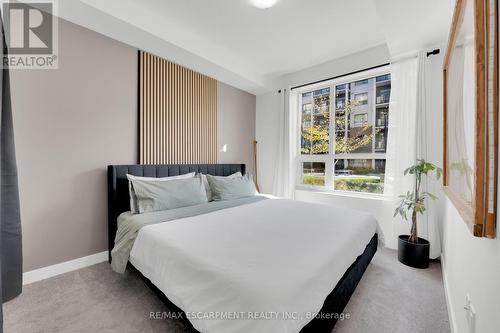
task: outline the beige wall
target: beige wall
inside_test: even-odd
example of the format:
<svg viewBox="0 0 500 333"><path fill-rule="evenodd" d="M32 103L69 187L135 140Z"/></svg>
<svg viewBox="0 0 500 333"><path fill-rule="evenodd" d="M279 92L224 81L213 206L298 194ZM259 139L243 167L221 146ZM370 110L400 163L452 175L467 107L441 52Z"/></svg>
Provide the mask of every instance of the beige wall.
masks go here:
<svg viewBox="0 0 500 333"><path fill-rule="evenodd" d="M256 96L226 84L218 82L218 163L246 163L249 172L254 173L253 162L253 140L255 140L255 124L256 102ZM226 152L222 151L223 145L226 145Z"/></svg>
<svg viewBox="0 0 500 333"><path fill-rule="evenodd" d="M19 70L11 72L12 97L20 188L21 212L23 229L24 271L55 264L107 250L107 199L105 167L109 164L137 164L138 128L138 66L137 49L68 22L61 20L59 24L59 70ZM219 84L219 143L228 141L228 153L219 153L219 162L243 162L251 165L251 144L255 131L255 96L224 84Z"/></svg>
<svg viewBox="0 0 500 333"><path fill-rule="evenodd" d="M12 98L20 189L21 211L23 231L24 266L25 271L77 258L106 250L107 236L106 165L116 163L135 163L137 158L137 51L133 48L60 19L59 26L59 70L11 70Z"/></svg>

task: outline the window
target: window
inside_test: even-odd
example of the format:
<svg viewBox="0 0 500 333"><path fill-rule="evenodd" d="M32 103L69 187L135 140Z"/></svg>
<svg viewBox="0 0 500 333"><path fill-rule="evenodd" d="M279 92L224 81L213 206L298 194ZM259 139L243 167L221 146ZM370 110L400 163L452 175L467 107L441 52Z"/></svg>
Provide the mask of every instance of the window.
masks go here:
<svg viewBox="0 0 500 333"><path fill-rule="evenodd" d="M368 115L367 113L363 113L361 114L355 114L354 117L354 127L359 127L367 124L368 122Z"/></svg>
<svg viewBox="0 0 500 333"><path fill-rule="evenodd" d="M368 104L368 93L366 92L362 93L355 94L355 98L354 98L356 102L360 105L364 105Z"/></svg>
<svg viewBox="0 0 500 333"><path fill-rule="evenodd" d="M389 116L389 102L391 87L391 76L382 70L370 71L379 75L360 74L353 80L347 82L340 79L335 79L316 89L303 88L299 97L301 116L300 178L303 185L318 187L339 191L374 193L383 193Z"/></svg>
<svg viewBox="0 0 500 333"><path fill-rule="evenodd" d="M321 154L328 154L329 150L329 126L330 112L329 108L330 102L330 87L302 94L302 113L301 130L302 134L301 139L301 153L314 155Z"/></svg>
<svg viewBox="0 0 500 333"><path fill-rule="evenodd" d="M374 160L370 159L348 159L346 160L335 160L335 178L334 189L344 191L364 192L375 193L383 193L383 172L385 172L385 163L382 172L376 170L374 166Z"/></svg>
<svg viewBox="0 0 500 333"><path fill-rule="evenodd" d="M314 185L318 185L325 186L325 163L321 162L305 162L302 164L303 184Z"/></svg>
<svg viewBox="0 0 500 333"><path fill-rule="evenodd" d="M361 80L357 81L353 84L355 84L355 86L365 85L363 84L368 84L368 80L366 78L365 80Z"/></svg>
<svg viewBox="0 0 500 333"><path fill-rule="evenodd" d="M387 74L383 75L376 77L376 82L389 81L391 80L391 76L390 74Z"/></svg>

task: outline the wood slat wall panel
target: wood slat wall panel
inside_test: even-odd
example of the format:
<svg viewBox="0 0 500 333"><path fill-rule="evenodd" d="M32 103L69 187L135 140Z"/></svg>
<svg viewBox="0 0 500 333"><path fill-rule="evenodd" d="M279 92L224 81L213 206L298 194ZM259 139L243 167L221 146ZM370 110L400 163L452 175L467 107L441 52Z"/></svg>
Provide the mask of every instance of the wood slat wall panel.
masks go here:
<svg viewBox="0 0 500 333"><path fill-rule="evenodd" d="M141 164L212 163L217 163L217 81L206 76L146 52L139 51L139 89L140 93L139 108L140 133L139 152Z"/></svg>

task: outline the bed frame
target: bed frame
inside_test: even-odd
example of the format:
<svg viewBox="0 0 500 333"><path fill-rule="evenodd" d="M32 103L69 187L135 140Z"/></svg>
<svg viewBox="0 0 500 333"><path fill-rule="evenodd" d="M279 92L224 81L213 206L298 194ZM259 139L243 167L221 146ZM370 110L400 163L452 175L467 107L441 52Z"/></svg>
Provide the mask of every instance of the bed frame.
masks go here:
<svg viewBox="0 0 500 333"><path fill-rule="evenodd" d="M111 251L114 245L114 240L117 229L117 218L121 213L129 210L129 195L127 174L149 177L163 177L179 175L194 172L198 172L218 176L227 176L238 171L245 175L246 168L244 164L178 164L174 165L108 165L108 230L109 260L111 261ZM376 233L370 241L363 252L347 270L334 289L326 298L317 318L315 318L302 328L301 333L330 333L337 321L335 314L341 314L374 255L377 250L378 240ZM168 307L171 312L184 313L174 304L150 281L129 262L129 267L140 275L148 285ZM186 317L182 315L181 320L191 332L197 332Z"/></svg>

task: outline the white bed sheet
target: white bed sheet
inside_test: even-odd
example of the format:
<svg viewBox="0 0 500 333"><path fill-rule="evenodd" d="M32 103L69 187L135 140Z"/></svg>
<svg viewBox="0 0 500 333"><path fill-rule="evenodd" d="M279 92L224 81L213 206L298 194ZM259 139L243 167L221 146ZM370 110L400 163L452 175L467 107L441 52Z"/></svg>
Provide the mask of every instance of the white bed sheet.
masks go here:
<svg viewBox="0 0 500 333"><path fill-rule="evenodd" d="M278 333L298 332L312 319L311 315L320 310L326 298L349 267L363 251L376 231L376 221L371 215L338 207L280 199L271 199L201 215L148 226L141 229L131 251L130 262L158 287L173 303L186 312L193 326L200 332L227 333L241 332ZM223 316L231 316L238 319L227 319Z"/></svg>

